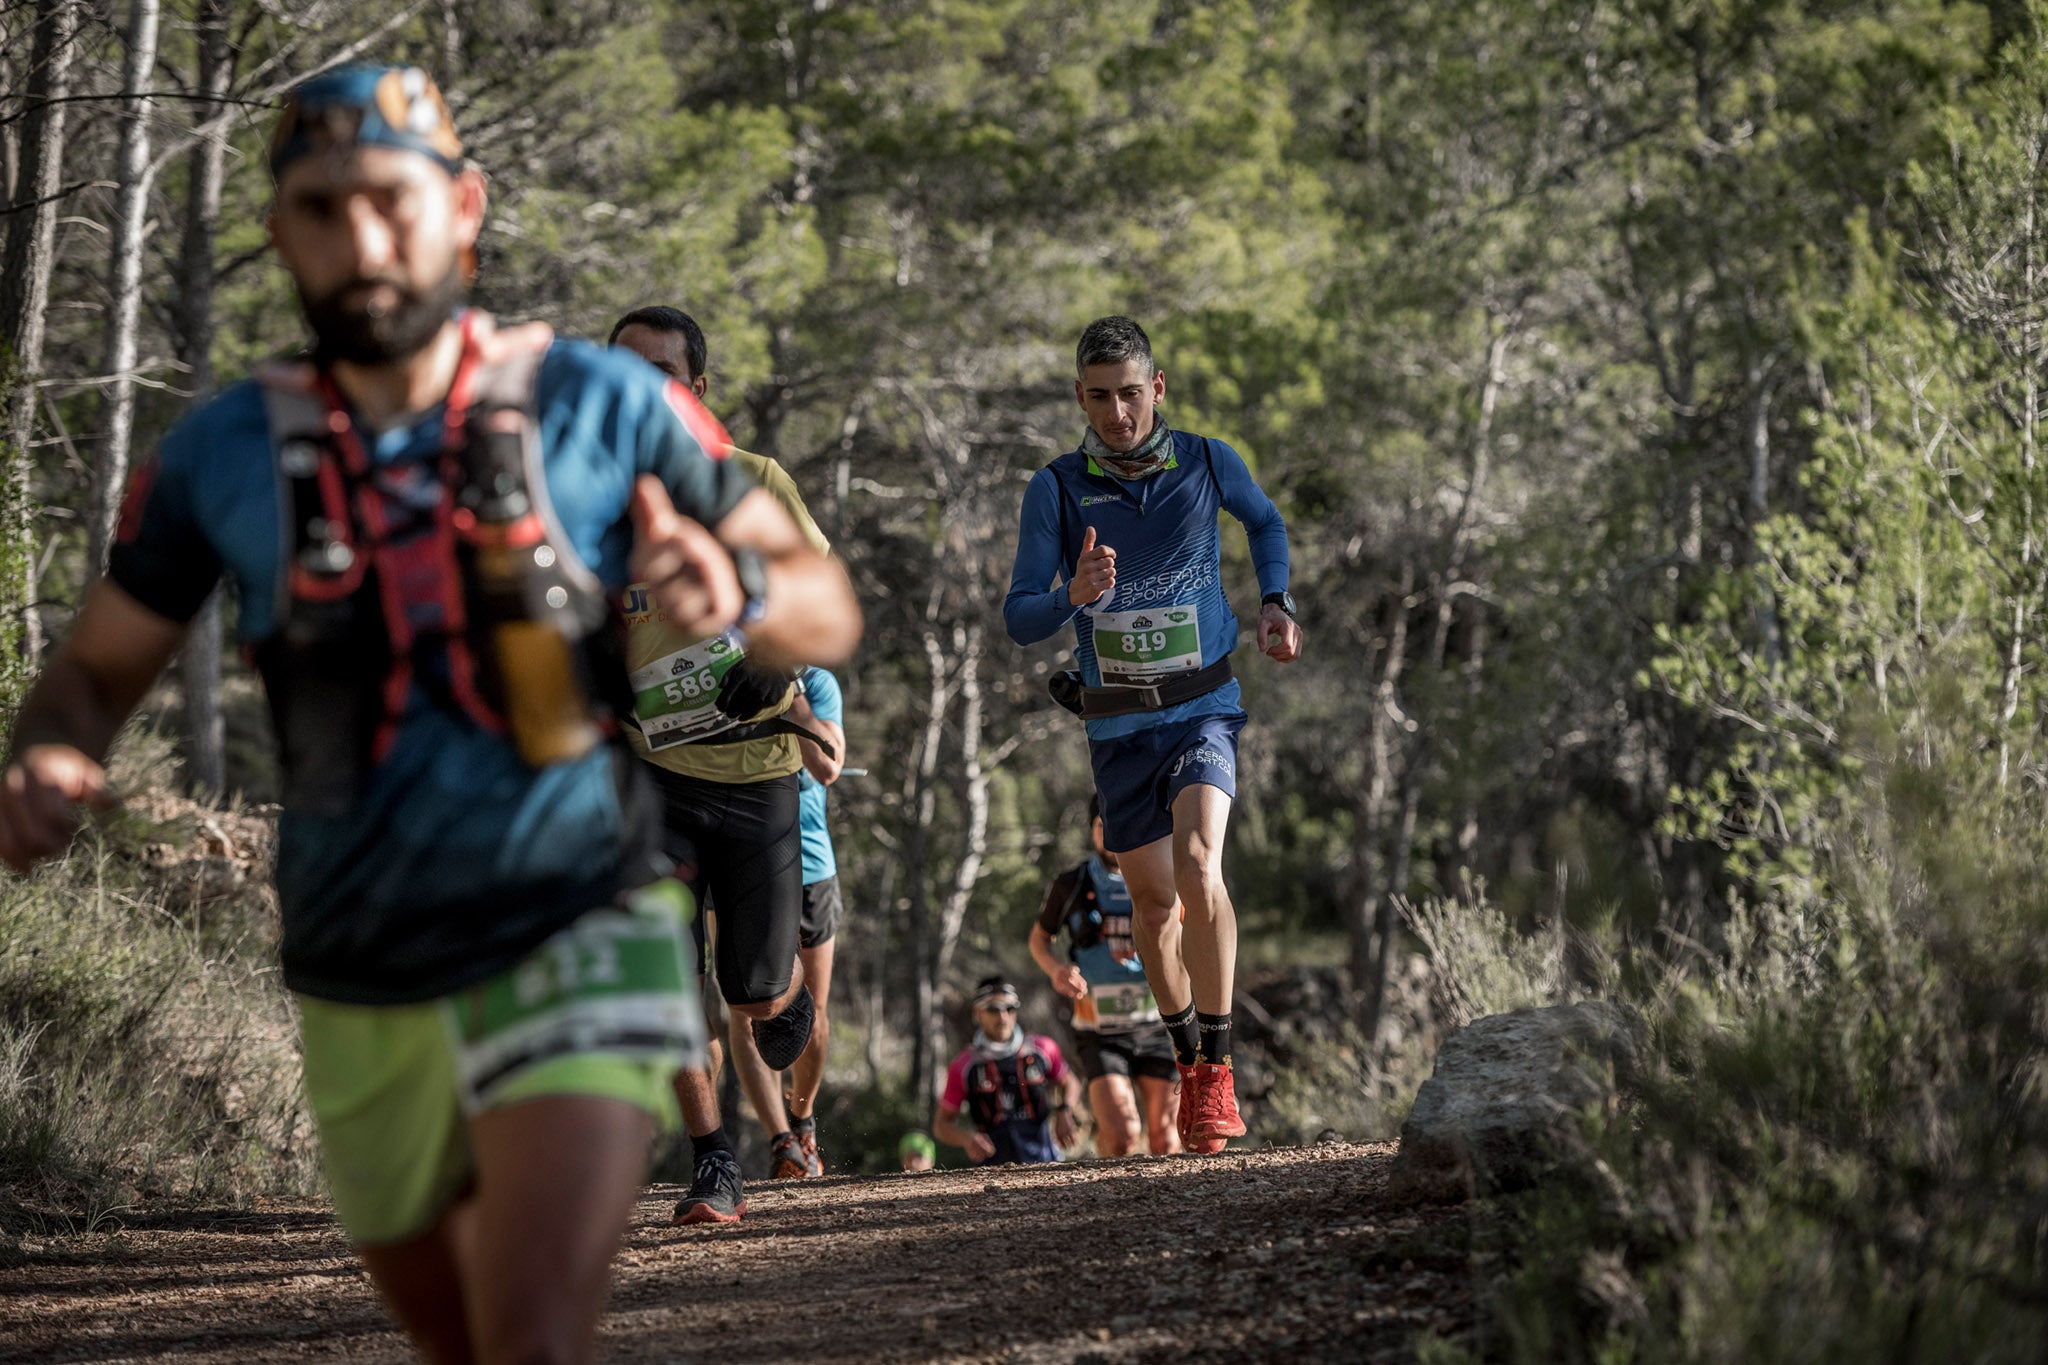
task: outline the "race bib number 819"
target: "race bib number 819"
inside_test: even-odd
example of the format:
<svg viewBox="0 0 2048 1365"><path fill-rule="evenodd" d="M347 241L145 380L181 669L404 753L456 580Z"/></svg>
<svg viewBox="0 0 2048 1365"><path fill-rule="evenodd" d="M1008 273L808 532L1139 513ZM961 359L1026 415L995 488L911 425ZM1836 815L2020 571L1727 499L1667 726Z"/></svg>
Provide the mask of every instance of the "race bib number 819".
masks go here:
<svg viewBox="0 0 2048 1365"><path fill-rule="evenodd" d="M1198 670L1202 665L1199 623L1195 606L1185 605L1124 612L1105 612L1094 615L1093 642L1104 685L1148 682L1171 675Z"/></svg>

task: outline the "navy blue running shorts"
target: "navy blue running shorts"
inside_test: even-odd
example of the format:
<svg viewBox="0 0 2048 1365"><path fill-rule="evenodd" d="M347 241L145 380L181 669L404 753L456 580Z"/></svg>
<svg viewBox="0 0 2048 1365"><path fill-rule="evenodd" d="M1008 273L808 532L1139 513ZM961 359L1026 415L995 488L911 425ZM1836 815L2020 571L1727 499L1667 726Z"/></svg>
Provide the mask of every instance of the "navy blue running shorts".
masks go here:
<svg viewBox="0 0 2048 1365"><path fill-rule="evenodd" d="M1180 792L1191 785L1211 785L1236 798L1237 737L1247 719L1243 712L1198 717L1182 724L1159 726L1112 739L1090 741L1090 753L1104 826L1104 845L1112 853L1130 852L1172 834L1171 805Z"/></svg>

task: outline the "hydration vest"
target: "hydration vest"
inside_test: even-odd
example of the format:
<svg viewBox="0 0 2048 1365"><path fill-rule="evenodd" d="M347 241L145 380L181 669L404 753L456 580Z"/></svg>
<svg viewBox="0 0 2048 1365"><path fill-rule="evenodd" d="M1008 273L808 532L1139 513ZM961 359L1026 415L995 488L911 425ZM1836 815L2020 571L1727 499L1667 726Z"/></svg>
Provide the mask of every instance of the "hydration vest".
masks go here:
<svg viewBox="0 0 2048 1365"><path fill-rule="evenodd" d="M1125 956L1135 953L1128 900L1119 914L1105 910L1102 894L1095 875L1096 860L1092 858L1073 869L1075 887L1069 899L1064 919L1069 938L1069 957L1078 962L1084 951L1101 945L1106 939Z"/></svg>
<svg viewBox="0 0 2048 1365"><path fill-rule="evenodd" d="M493 733L507 734L507 679L493 635L526 622L545 625L573 646L577 711L607 735L616 728L594 702L615 702L625 677L617 619L599 581L579 559L551 510L541 463L534 386L552 332L542 323L497 331L488 317L472 309L461 320L463 351L446 402L442 450L430 464L373 465L331 375L307 362L269 367L259 375L280 488L285 555L278 628L251 652L265 682L277 737L287 807L317 815L340 815L359 800L372 769L388 755L416 684L436 704ZM517 558L517 579L484 579L477 566L483 551ZM525 509L497 521L492 508Z"/></svg>
<svg viewBox="0 0 2048 1365"><path fill-rule="evenodd" d="M966 1072L966 1107L978 1129L993 1137L1008 1123L1042 1124L1050 1117L1048 1060L1027 1038L1012 1056L1000 1058L975 1058ZM998 1143L999 1156L1004 1144Z"/></svg>

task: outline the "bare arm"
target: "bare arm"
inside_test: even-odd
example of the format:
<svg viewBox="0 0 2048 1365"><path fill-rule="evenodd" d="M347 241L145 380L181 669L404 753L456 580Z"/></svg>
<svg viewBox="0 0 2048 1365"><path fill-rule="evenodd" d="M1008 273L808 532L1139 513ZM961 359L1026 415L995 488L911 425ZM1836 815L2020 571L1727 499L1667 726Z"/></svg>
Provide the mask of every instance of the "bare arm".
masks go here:
<svg viewBox="0 0 2048 1365"><path fill-rule="evenodd" d="M787 667L805 663L829 666L849 658L862 635L862 614L844 567L836 557L813 550L787 512L767 491L757 488L749 492L718 524L715 535L729 548L752 547L767 560L766 614L746 631L748 656L769 667Z"/></svg>
<svg viewBox="0 0 2048 1365"><path fill-rule="evenodd" d="M800 663L833 664L848 658L862 633L862 616L844 569L835 558L810 548L786 510L761 488L750 489L712 531L676 511L665 487L652 475L640 476L631 505L635 536L631 570L634 580L644 582L676 630L689 635L711 635L737 621L745 599L729 551L748 547L763 557L766 576L765 613L746 628L748 656L766 668L786 668Z"/></svg>
<svg viewBox="0 0 2048 1365"><path fill-rule="evenodd" d="M829 755L817 745L806 739L799 739L803 766L815 780L826 786L832 785L840 774L846 757L844 728L834 722L818 717L811 708L807 697L800 693L787 714L792 722L822 735L831 742L834 752Z"/></svg>
<svg viewBox="0 0 2048 1365"><path fill-rule="evenodd" d="M1053 1115L1053 1126L1055 1139L1061 1148L1072 1148L1079 1137L1081 1116L1086 1112L1084 1105L1085 1091L1077 1073L1070 1064L1061 1078L1062 1098Z"/></svg>
<svg viewBox="0 0 2048 1365"><path fill-rule="evenodd" d="M76 830L76 806L108 804L103 764L114 737L183 642L187 627L146 609L120 587L102 579L89 589L73 631L55 650L23 704L12 737L8 765L0 777L0 862L25 873L34 862L62 851Z"/></svg>
<svg viewBox="0 0 2048 1365"><path fill-rule="evenodd" d="M1042 925L1034 924L1029 935L1029 950L1034 960L1061 994L1072 999L1080 999L1088 993L1085 979L1077 966L1071 962L1060 961L1053 949L1054 937Z"/></svg>
<svg viewBox="0 0 2048 1365"><path fill-rule="evenodd" d="M966 1150L971 1157L978 1161L986 1159L994 1153L993 1143L977 1129L960 1121L960 1110L941 1104L937 1109L932 1128L933 1135L937 1140Z"/></svg>

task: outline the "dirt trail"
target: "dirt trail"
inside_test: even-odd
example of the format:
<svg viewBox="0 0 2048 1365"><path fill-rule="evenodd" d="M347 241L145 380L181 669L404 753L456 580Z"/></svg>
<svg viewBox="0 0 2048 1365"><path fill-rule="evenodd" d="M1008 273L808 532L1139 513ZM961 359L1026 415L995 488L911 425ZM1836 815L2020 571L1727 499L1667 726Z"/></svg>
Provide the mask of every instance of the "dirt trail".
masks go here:
<svg viewBox="0 0 2048 1365"><path fill-rule="evenodd" d="M676 1229L666 1224L677 1190L650 1187L620 1255L600 1355L618 1361L1024 1361L1031 1362L1407 1360L1421 1330L1454 1331L1469 1322L1471 1298L1461 1212L1392 1207L1383 1192L1392 1145L1326 1145L1198 1158L1146 1158L1057 1166L752 1184L748 1217L736 1227ZM329 1217L320 1207L277 1204L249 1212L125 1218L123 1231L28 1242L29 1263L0 1272L0 1361L134 1361L408 1360L408 1355Z"/></svg>

